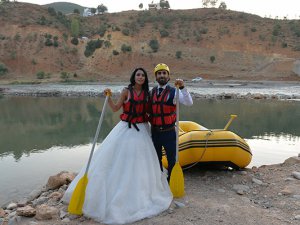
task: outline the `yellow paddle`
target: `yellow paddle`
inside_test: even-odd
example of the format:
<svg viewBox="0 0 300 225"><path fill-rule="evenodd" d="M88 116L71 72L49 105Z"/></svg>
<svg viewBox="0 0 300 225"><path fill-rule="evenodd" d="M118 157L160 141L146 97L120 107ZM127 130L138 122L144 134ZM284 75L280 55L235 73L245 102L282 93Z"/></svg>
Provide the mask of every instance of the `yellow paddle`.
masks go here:
<svg viewBox="0 0 300 225"><path fill-rule="evenodd" d="M74 190L69 203L68 210L69 213L77 215L82 215L82 210L85 198L85 192L88 182L88 177L87 175L90 164L93 154L96 142L97 141L100 130L104 115L108 100L110 94L107 94L105 100L100 118L98 124L95 136L93 141L92 150L91 150L87 166L85 172L84 176L79 180Z"/></svg>
<svg viewBox="0 0 300 225"><path fill-rule="evenodd" d="M180 198L184 196L184 178L182 169L179 163L179 89L177 85L176 87L176 162L172 170L170 180L170 188L172 192L174 198Z"/></svg>
<svg viewBox="0 0 300 225"><path fill-rule="evenodd" d="M226 125L225 124L224 130L227 130L230 125L232 122L237 116L238 115L232 115L234 114L230 115L230 118Z"/></svg>

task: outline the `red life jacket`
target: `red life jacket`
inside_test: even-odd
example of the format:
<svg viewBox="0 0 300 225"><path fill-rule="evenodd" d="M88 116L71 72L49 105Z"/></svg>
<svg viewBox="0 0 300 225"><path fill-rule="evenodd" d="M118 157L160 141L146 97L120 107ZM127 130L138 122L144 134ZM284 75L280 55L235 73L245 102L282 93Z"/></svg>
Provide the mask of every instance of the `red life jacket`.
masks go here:
<svg viewBox="0 0 300 225"><path fill-rule="evenodd" d="M157 87L153 88L151 95L151 103L152 107L151 118L151 123L153 126L170 127L175 125L176 119L176 106L173 102L175 94L175 88L173 88L168 85L158 97L157 88Z"/></svg>
<svg viewBox="0 0 300 225"><path fill-rule="evenodd" d="M123 104L123 112L120 116L120 120L125 121L133 124L146 122L150 119L148 119L147 111L148 97L148 93L144 90L142 90L139 96L138 96L131 86L128 89L130 94L129 98L127 102Z"/></svg>

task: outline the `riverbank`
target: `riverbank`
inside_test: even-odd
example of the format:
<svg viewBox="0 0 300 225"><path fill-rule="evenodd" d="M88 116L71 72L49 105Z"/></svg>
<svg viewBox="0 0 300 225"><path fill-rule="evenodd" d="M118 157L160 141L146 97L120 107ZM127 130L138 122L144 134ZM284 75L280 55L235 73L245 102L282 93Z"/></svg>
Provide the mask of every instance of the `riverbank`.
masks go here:
<svg viewBox="0 0 300 225"><path fill-rule="evenodd" d="M238 81L234 80L230 81L206 80L195 82L188 81L184 83L194 98L207 99L285 99L300 100L300 81L287 81L283 82L275 81ZM118 95L122 89L128 83L120 82L112 82L110 83L53 83L31 84L26 84L0 85L0 95L9 96L23 96L46 97L58 97L87 96L92 97L103 96L103 90L108 87L112 89L114 95ZM155 86L155 83L150 83L150 87Z"/></svg>
<svg viewBox="0 0 300 225"><path fill-rule="evenodd" d="M227 224L239 224L252 225L256 224L265 225L273 224L274 225L299 224L300 218L300 155L289 158L282 163L273 165L254 167L240 171L208 168L194 167L184 172L185 180L185 187L186 197L174 200L169 209L161 214L155 217L139 221L133 224L139 225L158 224L208 224L212 225ZM12 202L1 208L0 209L0 224L6 225L8 224L55 225L72 224L94 225L100 224L84 217L73 216L67 213L67 206L61 202L61 198L68 186L68 184L74 177L73 173L63 172L49 178L48 182L42 190L35 190L27 197L17 202Z"/></svg>

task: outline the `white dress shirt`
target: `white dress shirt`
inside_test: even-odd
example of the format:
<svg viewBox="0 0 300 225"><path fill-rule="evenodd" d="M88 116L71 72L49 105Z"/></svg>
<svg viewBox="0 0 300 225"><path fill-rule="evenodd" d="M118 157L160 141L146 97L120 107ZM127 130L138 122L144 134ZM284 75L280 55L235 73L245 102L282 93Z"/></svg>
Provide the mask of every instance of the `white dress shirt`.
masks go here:
<svg viewBox="0 0 300 225"><path fill-rule="evenodd" d="M187 88L184 87L183 89L179 89L179 103L183 104L184 105L189 106L193 105L193 101L191 96L189 92L188 93ZM176 105L176 94L177 90L176 88L175 95L173 100L173 104ZM165 89L168 84L167 84L163 86L157 86L157 91L158 93L158 88L162 88ZM167 100L169 97L168 95Z"/></svg>

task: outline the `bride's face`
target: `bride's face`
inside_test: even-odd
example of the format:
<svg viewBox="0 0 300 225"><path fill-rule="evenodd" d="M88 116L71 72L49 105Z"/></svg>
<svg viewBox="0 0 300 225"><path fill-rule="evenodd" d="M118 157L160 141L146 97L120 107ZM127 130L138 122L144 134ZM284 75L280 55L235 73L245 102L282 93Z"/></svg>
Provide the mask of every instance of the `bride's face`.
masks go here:
<svg viewBox="0 0 300 225"><path fill-rule="evenodd" d="M144 84L145 80L145 75L143 71L141 70L137 70L135 74L135 83L140 85Z"/></svg>

